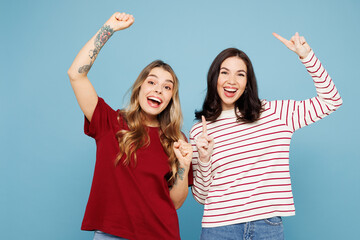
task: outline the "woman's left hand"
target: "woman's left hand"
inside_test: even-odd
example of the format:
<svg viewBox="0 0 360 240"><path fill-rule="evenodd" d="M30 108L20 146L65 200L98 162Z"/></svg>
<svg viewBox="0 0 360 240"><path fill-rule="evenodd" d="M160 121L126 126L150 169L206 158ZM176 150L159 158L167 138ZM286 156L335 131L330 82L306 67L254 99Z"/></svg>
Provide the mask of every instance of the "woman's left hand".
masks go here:
<svg viewBox="0 0 360 240"><path fill-rule="evenodd" d="M176 156L180 163L180 166L186 167L188 170L190 167L190 166L192 159L193 152L191 144L180 139L176 142L175 142L173 146L174 152Z"/></svg>
<svg viewBox="0 0 360 240"><path fill-rule="evenodd" d="M302 59L306 58L312 49L310 47L303 36L299 36L299 34L297 31L294 36L292 36L290 40L288 40L275 33L272 34L278 39L287 47L294 52Z"/></svg>

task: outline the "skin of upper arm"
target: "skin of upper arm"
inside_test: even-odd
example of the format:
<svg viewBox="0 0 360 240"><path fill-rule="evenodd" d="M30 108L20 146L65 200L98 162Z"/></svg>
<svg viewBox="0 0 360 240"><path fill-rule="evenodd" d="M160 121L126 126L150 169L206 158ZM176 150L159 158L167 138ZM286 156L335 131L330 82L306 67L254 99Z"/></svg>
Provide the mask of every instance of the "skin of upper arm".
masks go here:
<svg viewBox="0 0 360 240"><path fill-rule="evenodd" d="M96 92L93 86L89 80L87 76L82 77L75 79L71 78L69 74L71 85L75 94L77 101L80 107L86 118L90 121L91 121L92 117L93 114L98 101L98 97Z"/></svg>

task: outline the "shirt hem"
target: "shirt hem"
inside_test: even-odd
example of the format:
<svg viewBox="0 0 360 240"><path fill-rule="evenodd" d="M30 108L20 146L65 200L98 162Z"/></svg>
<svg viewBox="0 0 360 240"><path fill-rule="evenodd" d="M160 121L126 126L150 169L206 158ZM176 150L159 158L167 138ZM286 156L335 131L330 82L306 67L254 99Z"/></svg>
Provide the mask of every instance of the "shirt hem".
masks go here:
<svg viewBox="0 0 360 240"><path fill-rule="evenodd" d="M260 216L255 217L251 217L243 219L235 220L230 220L225 222L217 223L202 223L202 228L207 228L220 227L237 224L242 223L250 222L253 221L262 220L277 216L282 217L294 216L295 214L295 210L294 212L284 213L277 213L277 212L269 214L265 214Z"/></svg>

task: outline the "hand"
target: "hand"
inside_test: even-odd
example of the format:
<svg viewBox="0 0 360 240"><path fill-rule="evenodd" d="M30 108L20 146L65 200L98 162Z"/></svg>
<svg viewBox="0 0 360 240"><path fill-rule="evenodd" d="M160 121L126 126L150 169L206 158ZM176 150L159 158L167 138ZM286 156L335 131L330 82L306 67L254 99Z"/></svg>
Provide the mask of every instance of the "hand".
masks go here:
<svg viewBox="0 0 360 240"><path fill-rule="evenodd" d="M173 148L175 154L180 163L180 166L186 167L188 170L190 167L190 166L192 159L192 155L193 153L191 144L179 139L178 141L174 143Z"/></svg>
<svg viewBox="0 0 360 240"><path fill-rule="evenodd" d="M114 13L106 23L108 25L114 30L112 31L117 31L125 29L131 26L134 22L134 18L133 16L129 14L116 12L117 13Z"/></svg>
<svg viewBox="0 0 360 240"><path fill-rule="evenodd" d="M303 36L299 36L298 32L296 32L294 36L292 36L290 40L288 40L275 33L272 34L278 39L287 47L294 52L302 59L304 59L310 53L311 49L310 47Z"/></svg>
<svg viewBox="0 0 360 240"><path fill-rule="evenodd" d="M206 163L210 161L210 158L212 154L214 145L214 141L213 137L207 135L207 127L206 120L204 116L202 116L203 133L196 139L196 145L198 150L199 156L200 161Z"/></svg>

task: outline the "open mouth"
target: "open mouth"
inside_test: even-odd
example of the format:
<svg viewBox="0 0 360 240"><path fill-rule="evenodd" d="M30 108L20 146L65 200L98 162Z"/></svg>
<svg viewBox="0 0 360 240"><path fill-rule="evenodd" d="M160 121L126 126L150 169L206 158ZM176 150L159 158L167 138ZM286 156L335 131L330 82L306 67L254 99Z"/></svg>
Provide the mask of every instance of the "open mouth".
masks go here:
<svg viewBox="0 0 360 240"><path fill-rule="evenodd" d="M148 103L151 107L155 107L156 108L160 106L162 102L161 99L155 97L149 96L151 97L147 97L147 101Z"/></svg>
<svg viewBox="0 0 360 240"><path fill-rule="evenodd" d="M225 87L224 89L224 93L226 97L231 97L235 96L236 93L238 89L237 88Z"/></svg>

